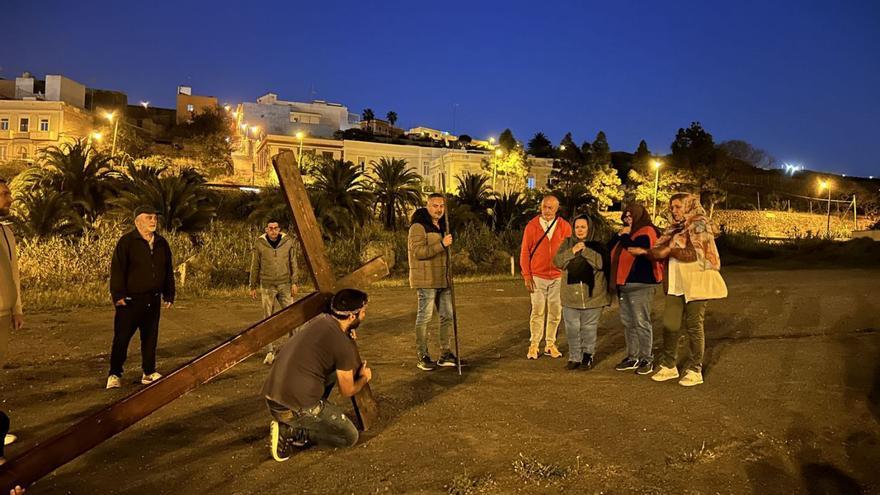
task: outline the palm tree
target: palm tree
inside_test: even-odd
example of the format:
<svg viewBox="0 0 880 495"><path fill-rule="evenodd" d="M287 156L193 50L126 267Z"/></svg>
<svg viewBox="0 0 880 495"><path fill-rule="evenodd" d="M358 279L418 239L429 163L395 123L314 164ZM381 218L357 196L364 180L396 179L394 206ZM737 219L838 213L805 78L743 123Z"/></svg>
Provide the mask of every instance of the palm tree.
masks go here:
<svg viewBox="0 0 880 495"><path fill-rule="evenodd" d="M396 112L392 111L390 111L386 114L386 118L393 127L398 119L398 116Z"/></svg>
<svg viewBox="0 0 880 495"><path fill-rule="evenodd" d="M21 192L15 200L13 208L13 217L17 227L25 236L38 237L46 237L56 235L70 235L82 232L85 226L83 218L72 209L72 201L70 192L62 192L50 189L36 189Z"/></svg>
<svg viewBox="0 0 880 495"><path fill-rule="evenodd" d="M315 170L313 174L314 180L309 186L309 195L314 209L319 220L332 233L338 233L344 230L353 230L354 225L363 225L370 219L373 196L367 188L367 183L361 171L351 162L329 159L322 162Z"/></svg>
<svg viewBox="0 0 880 495"><path fill-rule="evenodd" d="M376 204L379 205L384 227L389 230L394 229L401 218L406 218L407 209L419 207L422 198L421 187L421 179L415 170L407 168L407 160L382 157L378 163L371 161L374 176L371 180L372 189L376 199Z"/></svg>
<svg viewBox="0 0 880 495"><path fill-rule="evenodd" d="M489 201L491 199L492 193L489 183L490 179L487 175L478 173L464 172L462 175L456 176L459 186L456 198L459 204L470 208L471 212L478 217L485 217Z"/></svg>
<svg viewBox="0 0 880 495"><path fill-rule="evenodd" d="M290 225L292 219L287 201L282 190L279 186L263 188L258 196L256 204L252 211L248 216L248 220L256 224L265 225L266 220L271 218L276 219L283 224Z"/></svg>
<svg viewBox="0 0 880 495"><path fill-rule="evenodd" d="M67 143L47 148L41 152L41 159L44 163L48 173L45 184L58 191L71 193L72 207L84 218L91 222L106 209L106 200L111 193L119 176L110 166L111 157L95 150L83 140L78 140L71 144Z"/></svg>
<svg viewBox="0 0 880 495"><path fill-rule="evenodd" d="M194 234L203 230L208 226L216 214L216 207L203 184L207 181L198 171L186 167L175 173L169 173L166 167L128 165L127 175L123 180L123 190L110 202L124 213L131 214L138 206L149 205L160 211L160 221L163 229Z"/></svg>
<svg viewBox="0 0 880 495"><path fill-rule="evenodd" d="M491 214L493 229L498 232L520 228L527 222L529 209L526 201L518 191L497 195L491 202Z"/></svg>

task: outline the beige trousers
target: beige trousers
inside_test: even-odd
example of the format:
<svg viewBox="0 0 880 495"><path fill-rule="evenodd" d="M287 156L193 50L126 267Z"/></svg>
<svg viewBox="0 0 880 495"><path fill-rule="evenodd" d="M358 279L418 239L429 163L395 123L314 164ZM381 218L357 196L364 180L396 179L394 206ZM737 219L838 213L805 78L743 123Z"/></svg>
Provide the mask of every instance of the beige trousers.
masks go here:
<svg viewBox="0 0 880 495"><path fill-rule="evenodd" d="M534 277L535 290L531 294L530 339L530 345L537 346L545 336L545 345L555 345L557 331L561 318L562 309L561 300L561 278L551 280Z"/></svg>

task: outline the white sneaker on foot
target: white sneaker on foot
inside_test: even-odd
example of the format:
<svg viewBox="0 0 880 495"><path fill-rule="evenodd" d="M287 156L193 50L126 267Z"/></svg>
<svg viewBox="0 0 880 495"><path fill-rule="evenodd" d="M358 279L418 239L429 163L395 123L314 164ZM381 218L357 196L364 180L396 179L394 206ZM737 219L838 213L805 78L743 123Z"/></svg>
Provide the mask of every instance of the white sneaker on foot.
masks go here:
<svg viewBox="0 0 880 495"><path fill-rule="evenodd" d="M669 368L661 365L660 368L651 378L654 381L661 382L670 380L675 379L679 377L679 373L677 367Z"/></svg>
<svg viewBox="0 0 880 495"><path fill-rule="evenodd" d="M106 389L120 388L121 386L121 380L119 376L113 375L109 375L107 381L106 385Z"/></svg>
<svg viewBox="0 0 880 495"><path fill-rule="evenodd" d="M688 370L685 374L683 378L678 382L680 385L688 387L698 385L703 383L702 373L697 371L692 370Z"/></svg>
<svg viewBox="0 0 880 495"><path fill-rule="evenodd" d="M161 374L157 372L150 373L152 374L146 375L147 374L142 375L141 383L147 385L148 385L161 378L162 376Z"/></svg>

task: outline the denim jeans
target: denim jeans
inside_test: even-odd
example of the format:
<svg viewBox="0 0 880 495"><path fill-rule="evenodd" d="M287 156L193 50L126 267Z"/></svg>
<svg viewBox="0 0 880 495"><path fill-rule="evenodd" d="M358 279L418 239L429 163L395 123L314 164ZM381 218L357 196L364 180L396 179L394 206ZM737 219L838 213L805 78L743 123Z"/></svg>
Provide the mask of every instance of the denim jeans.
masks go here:
<svg viewBox="0 0 880 495"><path fill-rule="evenodd" d="M543 336L546 346L555 345L558 327L562 311L561 298L561 278L553 279L545 279L537 277L533 277L535 288L530 295L531 303L530 328L530 346L538 346ZM545 324L545 314L546 316L546 327Z"/></svg>
<svg viewBox="0 0 880 495"><path fill-rule="evenodd" d="M620 316L624 329L627 357L632 359L653 361L653 334L651 316L651 308L654 294L657 284L629 283L619 287Z"/></svg>
<svg viewBox="0 0 880 495"><path fill-rule="evenodd" d="M276 312L281 310L292 304L292 285L288 283L272 285L265 285L261 284L260 290L263 313L263 317L267 318ZM265 350L268 352L274 352L282 345L277 341L269 344ZM292 331L287 335L292 337Z"/></svg>
<svg viewBox="0 0 880 495"><path fill-rule="evenodd" d="M357 428L338 406L322 400L315 406L294 411L267 399L267 405L271 414L280 424L281 436L285 439L289 438L304 437L313 445L336 447L353 447L357 441L359 436Z"/></svg>
<svg viewBox="0 0 880 495"><path fill-rule="evenodd" d="M418 298L418 308L415 325L417 357L428 356L427 333L427 327L432 318L435 306L439 314L440 326L439 331L440 353L450 351L453 312L451 292L450 288L417 288Z"/></svg>
<svg viewBox="0 0 880 495"><path fill-rule="evenodd" d="M594 355L597 338L597 330L603 308L580 309L567 307L563 307L562 311L568 343L569 351L569 361L577 362L581 362L584 353Z"/></svg>
<svg viewBox="0 0 880 495"><path fill-rule="evenodd" d="M705 349L704 320L707 304L706 300L685 302L684 296L666 295L663 319L664 327L662 365L669 368L676 367L679 336L683 325L685 330L689 345L690 355L684 369L701 372L704 353Z"/></svg>

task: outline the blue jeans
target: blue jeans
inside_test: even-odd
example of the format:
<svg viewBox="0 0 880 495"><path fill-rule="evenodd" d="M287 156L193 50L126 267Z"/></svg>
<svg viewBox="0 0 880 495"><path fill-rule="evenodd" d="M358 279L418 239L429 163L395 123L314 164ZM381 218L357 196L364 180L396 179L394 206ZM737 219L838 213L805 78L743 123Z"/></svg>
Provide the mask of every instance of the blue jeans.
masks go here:
<svg viewBox="0 0 880 495"><path fill-rule="evenodd" d="M597 337L597 330L603 308L580 309L567 307L563 307L563 319L565 324L566 336L568 341L569 355L568 361L578 362L582 362L583 354L594 354Z"/></svg>
<svg viewBox="0 0 880 495"><path fill-rule="evenodd" d="M657 285L653 284L630 283L619 287L620 316L624 329L627 357L632 359L652 361L653 331L652 332L651 310L654 293Z"/></svg>
<svg viewBox="0 0 880 495"><path fill-rule="evenodd" d="M441 353L450 351L453 308L450 288L419 288L418 293L418 309L415 326L417 355L419 358L428 355L427 336L427 325L432 319L434 308L438 309L440 324L439 336Z"/></svg>
<svg viewBox="0 0 880 495"><path fill-rule="evenodd" d="M266 398L271 415L281 424L281 435L285 438L305 437L312 445L325 446L339 448L354 446L359 437L359 432L354 424L339 407L322 399L316 406L294 411Z"/></svg>

